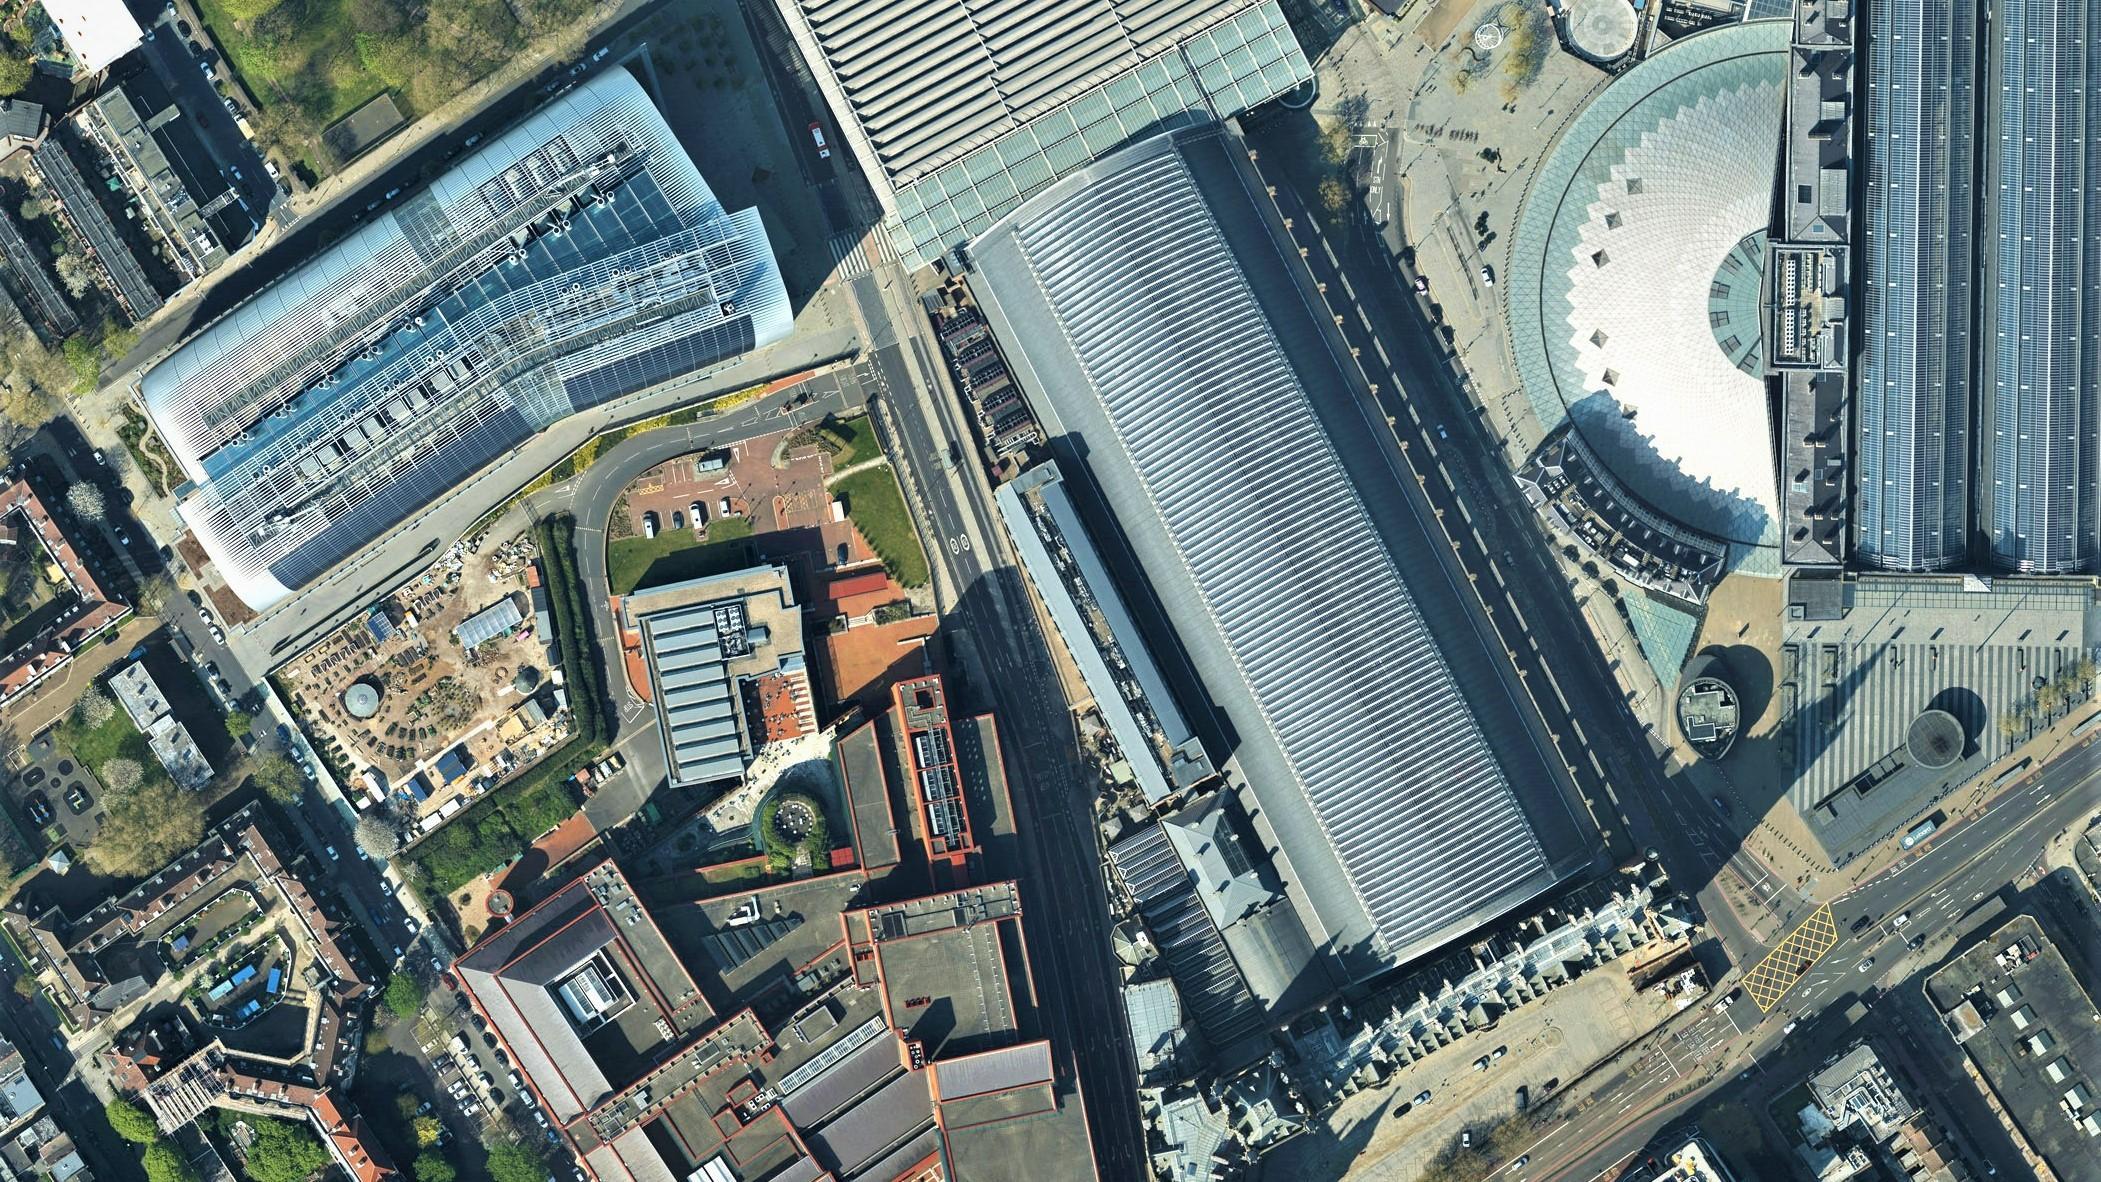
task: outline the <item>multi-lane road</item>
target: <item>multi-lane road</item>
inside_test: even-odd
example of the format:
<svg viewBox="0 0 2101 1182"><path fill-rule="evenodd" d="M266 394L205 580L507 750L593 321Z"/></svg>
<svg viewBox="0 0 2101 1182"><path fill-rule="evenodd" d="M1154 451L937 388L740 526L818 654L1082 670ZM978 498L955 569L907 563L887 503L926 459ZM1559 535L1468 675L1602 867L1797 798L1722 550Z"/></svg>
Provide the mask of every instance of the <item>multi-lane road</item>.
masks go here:
<svg viewBox="0 0 2101 1182"><path fill-rule="evenodd" d="M2089 737L2003 792L1971 819L1952 821L1931 844L1834 901L1840 941L1787 991L1769 1013L1761 1014L1747 997L1718 1018L1732 1028L1727 1037L1685 1040L1676 1027L1667 1031L1653 1057L1597 1093L1599 1099L1533 1153L1532 1174L1585 1180L1614 1167L1743 1071L1763 1071L1764 1092L1784 1090L1847 1037L1835 1013L1854 1000L1876 1000L1877 1017L1905 1051L1938 1079L1960 1056L1916 995L1916 983L1961 940L2004 919L2004 906L2022 878L2037 867L2044 844L2101 808L2101 751ZM1961 1087L1940 1090L1937 1102L1977 1107L1979 1120L1964 1122L1988 1154L1993 1151L1998 1126ZM1687 1078L1712 1073L1716 1082L1689 1095L1676 1096ZM1857 937L1850 929L1863 916L1871 922ZM1907 947L1916 937L1925 937L1921 949Z"/></svg>

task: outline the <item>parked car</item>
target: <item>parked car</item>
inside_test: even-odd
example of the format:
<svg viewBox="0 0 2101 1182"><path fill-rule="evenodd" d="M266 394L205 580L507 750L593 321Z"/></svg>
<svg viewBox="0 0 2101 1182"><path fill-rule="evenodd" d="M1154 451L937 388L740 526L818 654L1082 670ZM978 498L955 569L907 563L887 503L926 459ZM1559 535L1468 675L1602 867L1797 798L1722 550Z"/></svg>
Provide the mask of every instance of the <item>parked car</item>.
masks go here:
<svg viewBox="0 0 2101 1182"><path fill-rule="evenodd" d="M687 511L693 528L697 530L704 529L706 524L706 510L703 502L695 501L690 504Z"/></svg>
<svg viewBox="0 0 2101 1182"><path fill-rule="evenodd" d="M1490 1056L1485 1055L1478 1058L1473 1062L1472 1066L1475 1071L1485 1071L1488 1067L1491 1061Z"/></svg>
<svg viewBox="0 0 2101 1182"><path fill-rule="evenodd" d="M1431 1099L1432 1095L1431 1091L1426 1089L1416 1096L1412 1102L1417 1106L1428 1103Z"/></svg>
<svg viewBox="0 0 2101 1182"><path fill-rule="evenodd" d="M1414 290L1420 293L1426 293L1429 289L1429 283L1426 277L1418 275L1413 282Z"/></svg>
<svg viewBox="0 0 2101 1182"><path fill-rule="evenodd" d="M1495 275L1492 267L1484 265L1480 271L1480 276L1484 286L1492 288L1496 284Z"/></svg>
<svg viewBox="0 0 2101 1182"><path fill-rule="evenodd" d="M328 858L332 861L339 861L339 855L335 847L332 844L325 847L325 852Z"/></svg>
<svg viewBox="0 0 2101 1182"><path fill-rule="evenodd" d="M677 529L684 529L686 526L686 519L683 511L674 509L672 512L672 528Z"/></svg>
<svg viewBox="0 0 2101 1182"><path fill-rule="evenodd" d="M820 159L828 159L831 153L821 125L813 121L809 126L809 131L816 146Z"/></svg>
<svg viewBox="0 0 2101 1182"><path fill-rule="evenodd" d="M1499 1060L1507 1054L1507 1046L1497 1046L1490 1056L1491 1060Z"/></svg>
<svg viewBox="0 0 2101 1182"><path fill-rule="evenodd" d="M643 518L643 534L645 538L653 538L657 535L660 525L658 516L654 510L644 511Z"/></svg>

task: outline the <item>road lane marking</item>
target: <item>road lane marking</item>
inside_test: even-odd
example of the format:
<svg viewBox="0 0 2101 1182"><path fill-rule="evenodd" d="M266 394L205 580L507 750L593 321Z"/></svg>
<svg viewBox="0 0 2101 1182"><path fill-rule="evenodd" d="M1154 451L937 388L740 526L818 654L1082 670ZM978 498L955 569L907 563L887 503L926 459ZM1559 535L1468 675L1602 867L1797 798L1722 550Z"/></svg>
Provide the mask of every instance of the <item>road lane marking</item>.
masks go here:
<svg viewBox="0 0 2101 1182"><path fill-rule="evenodd" d="M1813 965L1837 944L1839 938L1829 903L1821 906L1794 929L1746 975L1743 986L1762 1013L1770 1013L1789 990L1806 976Z"/></svg>

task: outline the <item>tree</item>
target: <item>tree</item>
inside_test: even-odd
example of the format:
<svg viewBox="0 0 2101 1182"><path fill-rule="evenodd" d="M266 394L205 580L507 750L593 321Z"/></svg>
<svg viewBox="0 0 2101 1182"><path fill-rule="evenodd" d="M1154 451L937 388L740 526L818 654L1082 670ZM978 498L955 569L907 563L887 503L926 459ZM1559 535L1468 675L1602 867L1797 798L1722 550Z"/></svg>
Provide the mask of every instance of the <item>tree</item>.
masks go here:
<svg viewBox="0 0 2101 1182"><path fill-rule="evenodd" d="M91 687L83 692L75 703L74 716L90 728L98 728L114 718L116 707L107 694L97 687Z"/></svg>
<svg viewBox="0 0 2101 1182"><path fill-rule="evenodd" d="M95 389L99 382L101 365L101 354L98 345L84 333L70 336L63 342L62 349L63 359L74 377L70 388L72 392L83 393Z"/></svg>
<svg viewBox="0 0 2101 1182"><path fill-rule="evenodd" d="M1339 166L1347 161L1354 144L1354 135L1349 124L1341 120L1327 120L1322 123L1320 135L1320 145L1323 158L1330 166Z"/></svg>
<svg viewBox="0 0 2101 1182"><path fill-rule="evenodd" d="M487 1170L492 1182L548 1182L550 1175L541 1161L519 1146L507 1143L490 1147L487 1160Z"/></svg>
<svg viewBox="0 0 2101 1182"><path fill-rule="evenodd" d="M386 1008L398 1018L404 1020L412 1019L421 1010L425 996L424 988L406 974L394 974L389 980L385 988L382 999Z"/></svg>
<svg viewBox="0 0 2101 1182"><path fill-rule="evenodd" d="M354 830L354 837L359 847L368 857L382 861L392 858L400 848L399 830L391 812L375 807L360 817Z"/></svg>
<svg viewBox="0 0 2101 1182"><path fill-rule="evenodd" d="M147 576L134 588L133 605L141 613L158 616L174 597L175 585L171 576L163 572Z"/></svg>
<svg viewBox="0 0 2101 1182"><path fill-rule="evenodd" d="M39 987L35 979L26 974L15 976L13 984L14 991L20 997L26 1000L34 997L38 991Z"/></svg>
<svg viewBox="0 0 2101 1182"><path fill-rule="evenodd" d="M171 781L157 778L111 801L100 830L83 855L90 868L101 874L135 876L149 873L198 843L204 830L202 805L195 794L183 791Z"/></svg>
<svg viewBox="0 0 2101 1182"><path fill-rule="evenodd" d="M455 1182L458 1173L455 1168L448 1160L436 1153L426 1152L418 1155L413 1161L409 1171L416 1182Z"/></svg>
<svg viewBox="0 0 2101 1182"><path fill-rule="evenodd" d="M296 805L304 793L305 785L302 775L289 759L279 752L258 757L253 763L252 780L272 799L286 806ZM232 729L232 716L229 716L229 729Z"/></svg>
<svg viewBox="0 0 2101 1182"><path fill-rule="evenodd" d="M139 762L129 758L120 757L107 760L96 772L110 794L119 795L129 792L138 787L143 778L143 769Z"/></svg>
<svg viewBox="0 0 2101 1182"><path fill-rule="evenodd" d="M24 199L17 208L23 221L37 220L46 216L49 208L45 202L37 197L32 196Z"/></svg>
<svg viewBox="0 0 2101 1182"><path fill-rule="evenodd" d="M2036 709L2047 715L2054 714L2061 700L2060 692L2054 684L2046 683L2036 688L2034 697Z"/></svg>
<svg viewBox="0 0 2101 1182"><path fill-rule="evenodd" d="M155 1120L139 1105L127 1100L117 1099L109 1102L105 1107L105 1115L113 1131L124 1140L137 1144L151 1144L159 1138L160 1134Z"/></svg>
<svg viewBox="0 0 2101 1182"><path fill-rule="evenodd" d="M69 485L66 492L66 504L76 517L84 521L98 520L106 514L106 504L101 489L90 481L77 481Z"/></svg>
<svg viewBox="0 0 2101 1182"><path fill-rule="evenodd" d="M417 1148L429 1148L435 1146L439 1139L442 1127L438 1119L430 1114L413 1118L411 1125Z"/></svg>
<svg viewBox="0 0 2101 1182"><path fill-rule="evenodd" d="M1322 207L1330 216L1340 216L1348 207L1350 196L1348 187L1337 177L1329 177L1320 182L1318 194Z"/></svg>
<svg viewBox="0 0 2101 1182"><path fill-rule="evenodd" d="M95 276L93 265L81 256L71 252L61 252L54 260L54 270L70 294L77 298L84 296L94 283Z"/></svg>
<svg viewBox="0 0 2101 1182"><path fill-rule="evenodd" d="M273 1118L249 1115L245 1117L255 1134L242 1171L251 1182L300 1182L328 1166L331 1160L327 1151L306 1125Z"/></svg>
<svg viewBox="0 0 2101 1182"><path fill-rule="evenodd" d="M29 82L33 74L33 65L28 59L8 54L0 54L0 95L14 95L19 93Z"/></svg>
<svg viewBox="0 0 2101 1182"><path fill-rule="evenodd" d="M200 1182L194 1168L168 1140L156 1140L145 1151L143 1161L144 1172L149 1182Z"/></svg>

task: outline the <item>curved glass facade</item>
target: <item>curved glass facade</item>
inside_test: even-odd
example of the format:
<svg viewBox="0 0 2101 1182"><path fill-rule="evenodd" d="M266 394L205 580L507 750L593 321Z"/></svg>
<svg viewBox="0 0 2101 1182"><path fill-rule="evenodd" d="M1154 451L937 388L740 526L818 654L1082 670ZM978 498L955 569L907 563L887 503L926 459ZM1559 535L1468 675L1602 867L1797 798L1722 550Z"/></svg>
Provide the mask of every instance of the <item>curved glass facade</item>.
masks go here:
<svg viewBox="0 0 2101 1182"><path fill-rule="evenodd" d="M2101 84L2101 55L2088 50L2101 10L2089 0L2005 0L1994 12L1987 127L1988 242L1994 282L1987 293L1983 400L1984 522L1994 563L2023 572L2069 572L2090 568L2096 553L2097 310L2101 310L2101 236L2085 191L2101 177L2089 97Z"/></svg>
<svg viewBox="0 0 2101 1182"><path fill-rule="evenodd" d="M1866 185L1862 211L1864 255L1859 401L1858 554L1863 561L1893 570L1924 571L1955 566L1967 557L1970 478L1970 366L1975 164L1973 134L1977 14L1974 0L1928 4L1875 3L1868 10L1866 31Z"/></svg>
<svg viewBox="0 0 2101 1182"><path fill-rule="evenodd" d="M1515 229L1507 292L1514 355L1527 396L1547 431L1569 421L1616 478L1655 511L1700 532L1750 546L1777 542L1777 491L1759 319L1763 232L1771 220L1791 28L1784 22L1752 22L1703 32L1673 44L1617 78L1570 123L1535 175Z"/></svg>

